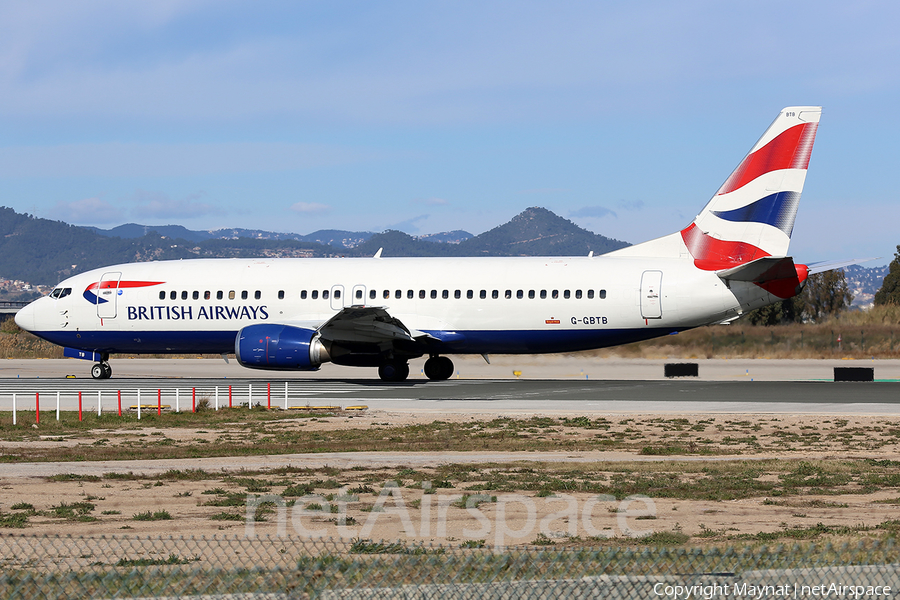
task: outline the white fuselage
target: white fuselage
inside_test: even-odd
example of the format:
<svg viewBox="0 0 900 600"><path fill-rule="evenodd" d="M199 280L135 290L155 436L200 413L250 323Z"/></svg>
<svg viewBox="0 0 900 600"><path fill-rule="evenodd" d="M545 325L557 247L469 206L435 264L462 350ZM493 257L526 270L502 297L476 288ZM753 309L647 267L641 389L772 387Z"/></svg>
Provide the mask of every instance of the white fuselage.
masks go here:
<svg viewBox="0 0 900 600"><path fill-rule="evenodd" d="M345 307L359 305L383 307L413 332L421 332L438 341L440 353L516 353L561 352L598 348L654 337L733 318L745 310L777 300L756 286L742 284L739 289L729 289L715 273L697 269L689 258L613 257L245 259L200 259L115 265L81 274L62 281L56 289L71 291L57 298L43 297L19 313L16 320L25 328L59 345L102 353L233 352L235 336L242 327L257 323L275 323L315 329Z"/></svg>

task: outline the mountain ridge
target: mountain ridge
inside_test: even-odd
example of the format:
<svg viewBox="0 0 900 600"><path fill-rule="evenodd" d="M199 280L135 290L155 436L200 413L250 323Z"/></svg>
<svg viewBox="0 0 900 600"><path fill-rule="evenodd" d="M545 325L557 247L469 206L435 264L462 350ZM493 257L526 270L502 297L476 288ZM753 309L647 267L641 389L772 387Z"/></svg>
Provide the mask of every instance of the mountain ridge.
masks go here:
<svg viewBox="0 0 900 600"><path fill-rule="evenodd" d="M462 230L414 236L398 231L386 231L381 233L320 230L307 235L278 233L236 228L195 232L179 225L149 226L132 223L108 230L79 226L18 213L7 207L0 207L0 278L25 282L34 285L53 285L68 276L94 268L127 262L205 257L278 257L372 256L381 249L384 256L450 256L585 255L592 250L596 255L625 247L627 243L590 232L544 208L530 207L503 224L476 236ZM851 266L845 269L849 285L855 296L854 306L864 308L871 305L871 298L880 287L888 267ZM115 230L127 237L111 235Z"/></svg>
<svg viewBox="0 0 900 600"><path fill-rule="evenodd" d="M28 282L35 285L52 285L64 278L83 271L113 264L141 261L204 257L268 257L289 256L312 257L371 255L381 249L384 256L493 256L586 254L590 251L600 254L629 244L590 232L544 208L530 207L506 223L476 236L460 230L415 236L396 231L378 233L337 230L321 230L306 235L234 228L203 231L190 230L180 225L150 226L130 222L109 230L78 226L19 213L8 207L0 208L0 277Z"/></svg>

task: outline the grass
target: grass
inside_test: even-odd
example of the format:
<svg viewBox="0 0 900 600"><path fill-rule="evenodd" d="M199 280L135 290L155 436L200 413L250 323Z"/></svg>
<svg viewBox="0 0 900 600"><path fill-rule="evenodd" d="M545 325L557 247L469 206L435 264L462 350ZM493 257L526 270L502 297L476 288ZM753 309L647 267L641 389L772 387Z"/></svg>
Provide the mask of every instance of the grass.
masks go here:
<svg viewBox="0 0 900 600"><path fill-rule="evenodd" d="M532 451L629 451L649 456L708 455L739 455L796 450L875 451L900 443L900 422L888 417L875 422L843 419L823 420L821 427L797 423L787 426L773 419L737 420L722 416L685 418L636 417L616 423L601 417L562 417L500 418L484 421L451 422L440 420L396 426L349 423L336 423L333 428L312 430L305 426L309 420L279 411L233 409L200 413L168 413L138 422L112 415L91 415L78 423L77 415L64 413L61 422L52 420L34 430L25 416L16 427L0 413L0 441L7 441L0 461L46 461L164 459L353 451L363 452ZM146 427L209 431L206 438L150 436L141 432ZM37 452L29 442L56 435L65 436L71 443L65 446L42 446ZM69 473L56 476L58 481L96 481L98 476ZM407 469L396 478L426 483L421 471ZM318 488L338 487L343 484L332 476L314 484ZM180 477L186 480L206 477L187 469ZM429 479L432 490L447 486L445 481ZM247 491L262 493L267 484L256 482L261 487ZM100 436L110 441L102 445L92 443ZM168 441L164 446L154 443L160 439Z"/></svg>
<svg viewBox="0 0 900 600"><path fill-rule="evenodd" d="M244 521L244 515L240 513L234 513L223 511L223 512L216 513L208 517L212 520L227 521Z"/></svg>
<svg viewBox="0 0 900 600"><path fill-rule="evenodd" d="M26 513L6 513L0 510L0 528L25 528L28 524L28 519L29 515Z"/></svg>
<svg viewBox="0 0 900 600"><path fill-rule="evenodd" d="M415 555L438 554L443 554L447 551L442 548L429 548L419 545L407 545L401 542L390 542L380 541L376 542L368 539L356 539L352 541L349 551L352 554L388 554Z"/></svg>
<svg viewBox="0 0 900 600"><path fill-rule="evenodd" d="M200 561L200 557L186 558L180 558L177 554L171 553L167 558L163 559L150 558L132 559L120 559L114 564L118 567L140 567L166 565L181 565L190 563Z"/></svg>
<svg viewBox="0 0 900 600"><path fill-rule="evenodd" d="M726 327L714 326L703 327L675 335L588 353L603 356L617 356L631 358L786 358L791 359L858 358L900 358L900 306L884 306L865 311L846 312L823 323L796 324L772 326L754 326L740 320Z"/></svg>
<svg viewBox="0 0 900 600"><path fill-rule="evenodd" d="M94 504L87 502L66 503L64 502L50 508L49 516L73 521L84 522L96 521L98 519L89 514L96 508Z"/></svg>
<svg viewBox="0 0 900 600"><path fill-rule="evenodd" d="M167 510L161 510L153 512L149 511L135 514L132 517L133 520L142 521L172 520L173 518Z"/></svg>

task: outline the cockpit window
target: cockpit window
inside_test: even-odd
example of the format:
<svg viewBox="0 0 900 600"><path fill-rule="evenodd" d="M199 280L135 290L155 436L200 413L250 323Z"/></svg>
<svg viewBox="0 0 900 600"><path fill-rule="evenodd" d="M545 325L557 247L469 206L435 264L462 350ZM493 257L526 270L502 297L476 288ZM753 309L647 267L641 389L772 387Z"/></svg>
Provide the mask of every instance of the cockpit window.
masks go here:
<svg viewBox="0 0 900 600"><path fill-rule="evenodd" d="M50 293L50 297L57 299L66 297L71 294L72 288L56 288Z"/></svg>

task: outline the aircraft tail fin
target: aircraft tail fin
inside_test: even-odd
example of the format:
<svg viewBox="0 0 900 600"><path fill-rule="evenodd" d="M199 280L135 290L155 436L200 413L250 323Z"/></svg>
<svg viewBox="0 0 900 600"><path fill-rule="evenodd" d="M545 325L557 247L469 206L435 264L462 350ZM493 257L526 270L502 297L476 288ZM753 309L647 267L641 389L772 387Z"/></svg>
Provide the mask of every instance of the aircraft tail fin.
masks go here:
<svg viewBox="0 0 900 600"><path fill-rule="evenodd" d="M697 267L706 270L728 269L763 257L786 256L821 112L821 107L788 107L782 111L689 227L681 231L681 236Z"/></svg>

